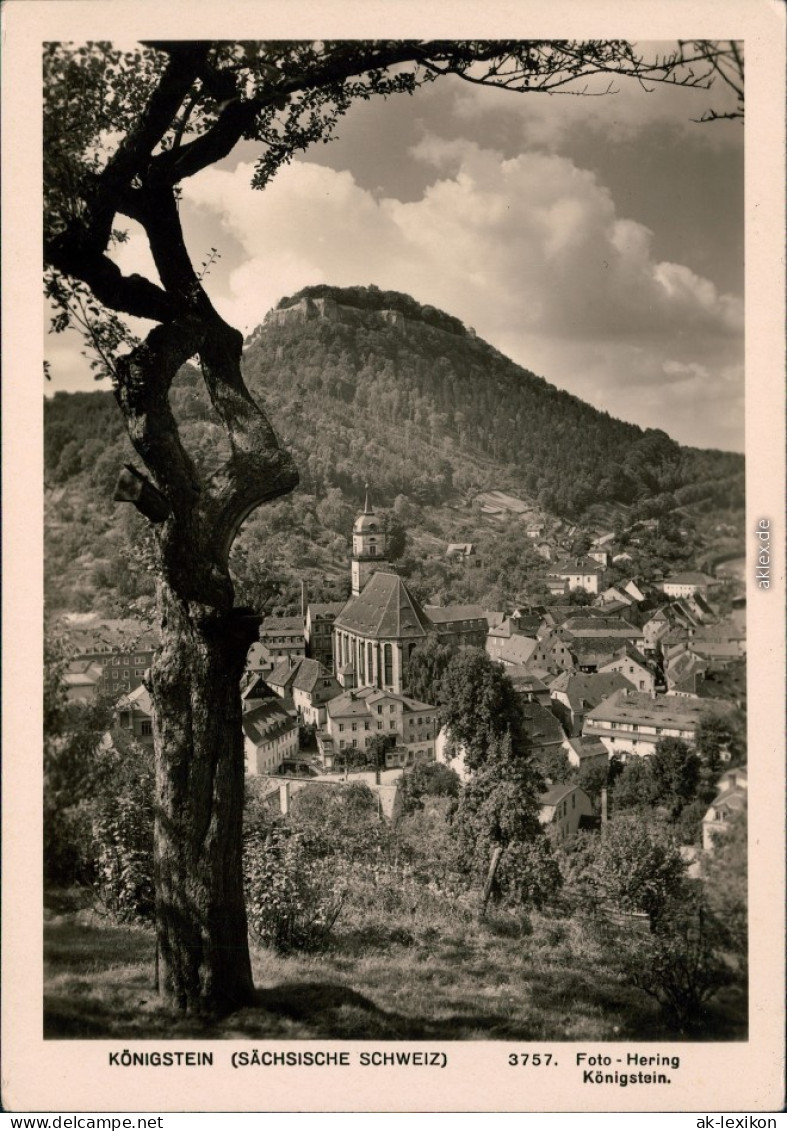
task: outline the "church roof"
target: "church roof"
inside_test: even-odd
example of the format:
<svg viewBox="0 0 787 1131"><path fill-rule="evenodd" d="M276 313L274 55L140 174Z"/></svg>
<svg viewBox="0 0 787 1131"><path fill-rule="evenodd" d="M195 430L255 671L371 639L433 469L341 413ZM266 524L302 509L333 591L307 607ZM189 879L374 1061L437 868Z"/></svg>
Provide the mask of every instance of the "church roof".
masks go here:
<svg viewBox="0 0 787 1131"><path fill-rule="evenodd" d="M360 594L349 601L336 619L335 624L337 628L364 636L387 639L426 637L429 623L428 618L401 578L396 574L378 571L371 578Z"/></svg>

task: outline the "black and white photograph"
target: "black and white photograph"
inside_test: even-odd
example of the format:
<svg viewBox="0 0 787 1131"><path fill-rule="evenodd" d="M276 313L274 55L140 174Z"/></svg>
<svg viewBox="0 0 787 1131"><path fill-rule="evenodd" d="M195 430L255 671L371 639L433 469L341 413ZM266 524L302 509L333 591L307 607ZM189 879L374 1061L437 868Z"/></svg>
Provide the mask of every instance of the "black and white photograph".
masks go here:
<svg viewBox="0 0 787 1131"><path fill-rule="evenodd" d="M588 1110L682 1110L714 1093L723 1108L779 1106L783 964L763 947L782 943L783 639L783 469L783 361L767 351L774 334L753 301L752 247L780 243L752 235L762 134L764 28L783 35L783 13L757 3L757 39L664 36L604 36L609 17L574 38L532 37L525 18L465 39L485 22L379 24L246 14L240 35L133 17L132 5L78 5L73 31L52 4L34 25L42 221L26 209L44 282L29 297L33 344L25 378L37 418L31 433L6 440L18 376L6 368L4 451L30 449L31 485L15 514L32 527L36 672L12 693L27 708L26 832L35 848L5 889L26 894L36 969L23 995L43 1059L95 1071L102 1111L131 1098L156 1065L204 1111L220 1064L227 1110L263 1110L259 1079L276 1080L276 1110L531 1110L571 1110L561 1092ZM480 1048L496 1090L462 1082L440 1108L451 1066ZM19 1085L19 1111L78 1101L76 1084ZM342 1068L364 1082L350 1107L306 1093ZM751 852L775 884L754 915ZM22 986L5 971L4 1026ZM700 1066L711 1047L720 1070L711 1090ZM168 1111L162 1072L151 1106ZM4 10L18 38L24 7ZM753 497L769 468L773 487Z"/></svg>

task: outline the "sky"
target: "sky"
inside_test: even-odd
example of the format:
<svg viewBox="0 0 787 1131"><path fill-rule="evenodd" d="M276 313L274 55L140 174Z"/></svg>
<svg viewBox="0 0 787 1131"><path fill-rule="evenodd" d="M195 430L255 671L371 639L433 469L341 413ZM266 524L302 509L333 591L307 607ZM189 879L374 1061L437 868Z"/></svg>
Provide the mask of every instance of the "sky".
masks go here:
<svg viewBox="0 0 787 1131"><path fill-rule="evenodd" d="M339 126L339 141L314 147L282 169L262 193L249 188L255 150L246 142L227 160L184 183L181 216L195 264L203 261L213 246L221 253L204 280L218 311L247 334L281 298L309 284L370 285L399 290L454 315L519 364L618 418L667 432L684 445L743 450L743 127L737 122L695 123L705 109L723 105L723 94L657 86L649 92L621 79L616 94L600 97L517 95L448 79L408 96L357 104ZM97 384L71 335L48 336L47 347L53 378L45 391L92 389ZM132 232L132 239L115 254L122 268L155 273L143 241Z"/></svg>

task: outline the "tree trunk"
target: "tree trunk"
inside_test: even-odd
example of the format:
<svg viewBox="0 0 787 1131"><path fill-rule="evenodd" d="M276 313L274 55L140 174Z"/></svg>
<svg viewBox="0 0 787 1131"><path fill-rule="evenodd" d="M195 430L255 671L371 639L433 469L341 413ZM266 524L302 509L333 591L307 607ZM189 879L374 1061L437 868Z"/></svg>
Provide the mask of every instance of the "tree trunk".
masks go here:
<svg viewBox="0 0 787 1131"><path fill-rule="evenodd" d="M244 761L239 684L248 648L257 633L259 618L244 616L241 611L223 615L206 607L183 603L162 581L158 590L163 643L151 669L150 685L154 705L156 764L155 858L157 938L160 965L159 989L166 1002L189 1013L225 1013L251 1002L253 993L242 876Z"/></svg>
<svg viewBox="0 0 787 1131"><path fill-rule="evenodd" d="M485 916L499 862L503 851L502 847L498 845L494 849L491 859L487 877L484 886L480 903L478 916L479 920L483 920Z"/></svg>

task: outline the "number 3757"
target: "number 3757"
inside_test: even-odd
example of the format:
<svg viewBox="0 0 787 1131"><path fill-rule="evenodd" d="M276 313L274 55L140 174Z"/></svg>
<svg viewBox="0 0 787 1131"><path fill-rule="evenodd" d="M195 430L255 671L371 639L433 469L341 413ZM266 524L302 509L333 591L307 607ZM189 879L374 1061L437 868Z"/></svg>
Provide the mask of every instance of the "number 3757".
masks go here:
<svg viewBox="0 0 787 1131"><path fill-rule="evenodd" d="M529 1066L533 1067L548 1066L553 1063L553 1055L549 1053L511 1053L508 1057L508 1062L510 1066Z"/></svg>

